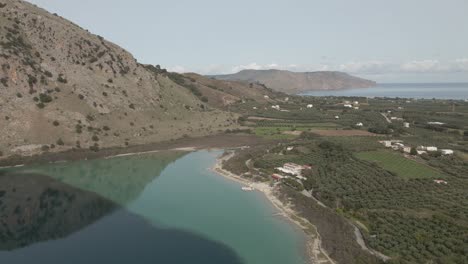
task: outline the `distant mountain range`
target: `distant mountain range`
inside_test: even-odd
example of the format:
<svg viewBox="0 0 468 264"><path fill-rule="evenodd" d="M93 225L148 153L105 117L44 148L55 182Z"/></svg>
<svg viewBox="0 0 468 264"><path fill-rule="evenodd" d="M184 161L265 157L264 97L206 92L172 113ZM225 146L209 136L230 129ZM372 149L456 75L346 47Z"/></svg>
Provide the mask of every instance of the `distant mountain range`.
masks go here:
<svg viewBox="0 0 468 264"><path fill-rule="evenodd" d="M353 88L367 88L375 86L376 82L353 76L343 72L330 71L310 72L294 72L282 70L275 70L244 70L234 74L224 75L215 75L210 77L220 80L237 81L243 81L253 83L261 83L274 90L286 93L293 94L314 90L333 90Z"/></svg>

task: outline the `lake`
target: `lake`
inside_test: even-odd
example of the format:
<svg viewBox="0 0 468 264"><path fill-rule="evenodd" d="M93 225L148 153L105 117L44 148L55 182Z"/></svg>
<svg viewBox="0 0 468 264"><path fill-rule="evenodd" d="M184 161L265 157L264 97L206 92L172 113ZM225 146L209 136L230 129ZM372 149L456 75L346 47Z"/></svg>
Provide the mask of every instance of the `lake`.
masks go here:
<svg viewBox="0 0 468 264"><path fill-rule="evenodd" d="M275 215L276 210L260 192L242 192L240 184L218 175L210 170L221 151L199 151L194 153L178 152L163 152L133 156L17 168L0 171L0 207L2 211L0 218L0 263L18 264L39 263L101 263L230 263L234 264L289 263L305 263L305 238L303 233L283 218Z"/></svg>
<svg viewBox="0 0 468 264"><path fill-rule="evenodd" d="M385 97L418 98L430 99L434 98L441 99L468 99L468 83L414 83L410 84L398 83L387 83L385 84L379 84L375 87L369 88L322 91L312 91L303 93L300 95L317 96L348 96L371 97Z"/></svg>

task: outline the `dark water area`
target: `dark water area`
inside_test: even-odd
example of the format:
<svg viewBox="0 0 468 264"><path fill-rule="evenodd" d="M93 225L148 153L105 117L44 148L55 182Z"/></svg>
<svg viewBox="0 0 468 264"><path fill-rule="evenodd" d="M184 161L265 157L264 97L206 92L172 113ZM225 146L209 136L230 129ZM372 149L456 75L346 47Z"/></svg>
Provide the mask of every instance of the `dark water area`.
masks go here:
<svg viewBox="0 0 468 264"><path fill-rule="evenodd" d="M8 252L0 252L1 263L17 264L36 263L60 264L67 263L73 264L94 263L216 263L239 264L243 263L240 258L233 250L222 244L183 230L158 228L157 226L150 224L143 219L123 209L119 209L100 219L96 219L95 223L69 236L65 239L43 242Z"/></svg>

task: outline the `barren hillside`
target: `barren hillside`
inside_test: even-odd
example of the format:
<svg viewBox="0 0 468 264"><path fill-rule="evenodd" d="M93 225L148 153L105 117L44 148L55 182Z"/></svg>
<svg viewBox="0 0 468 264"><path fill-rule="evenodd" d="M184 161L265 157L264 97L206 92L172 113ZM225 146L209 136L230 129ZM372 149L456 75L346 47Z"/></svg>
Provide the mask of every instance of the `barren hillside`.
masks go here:
<svg viewBox="0 0 468 264"><path fill-rule="evenodd" d="M169 78L168 73L141 65L124 49L103 39L60 17L21 0L0 0L0 153L4 156L12 154L28 155L48 151L59 151L74 148L90 148L94 150L104 147L133 145L179 138L185 136L196 136L216 133L237 126L235 115L212 108L186 87L182 87Z"/></svg>

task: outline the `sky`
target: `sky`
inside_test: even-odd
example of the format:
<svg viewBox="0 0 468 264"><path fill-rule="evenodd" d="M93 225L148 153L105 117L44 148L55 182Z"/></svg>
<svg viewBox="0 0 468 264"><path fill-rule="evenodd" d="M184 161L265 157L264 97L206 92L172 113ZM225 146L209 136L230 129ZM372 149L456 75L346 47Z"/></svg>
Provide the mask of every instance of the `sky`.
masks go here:
<svg viewBox="0 0 468 264"><path fill-rule="evenodd" d="M468 0L234 0L126 0L28 0L35 4L72 21L91 32L102 36L128 50L142 63L157 64L172 71L183 72L196 72L202 74L222 74L233 73L243 69L282 69L296 71L338 70L380 82L468 82Z"/></svg>

